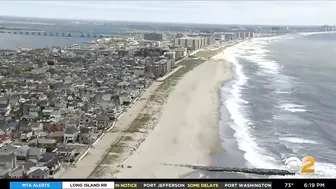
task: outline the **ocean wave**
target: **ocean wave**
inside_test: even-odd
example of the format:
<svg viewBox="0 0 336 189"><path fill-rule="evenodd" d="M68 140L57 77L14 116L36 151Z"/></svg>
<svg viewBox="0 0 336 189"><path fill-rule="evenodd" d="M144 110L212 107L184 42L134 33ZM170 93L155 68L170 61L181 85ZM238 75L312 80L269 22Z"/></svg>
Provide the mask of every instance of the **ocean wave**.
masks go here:
<svg viewBox="0 0 336 189"><path fill-rule="evenodd" d="M238 46L231 47L225 50L224 55L227 61L231 62L234 66L237 78L235 80L234 84L226 87L230 87L230 96L227 96L227 101L226 99L225 104L229 112L234 123L228 124L235 132L234 136L237 140L238 146L239 149L245 151L244 157L247 161L248 165L253 167L268 168L278 168L278 164L274 158L266 155L267 153L263 149L259 147L252 135L251 136L250 131L253 125L250 120L246 117L246 113L244 107L248 102L241 98L241 90L243 89L249 78L244 75L242 64L241 66L236 58L237 53L242 45L236 45ZM228 90L223 89L227 92Z"/></svg>
<svg viewBox="0 0 336 189"><path fill-rule="evenodd" d="M289 113L281 112L281 114L272 116L274 120L278 120L285 121L288 125L303 124L310 124L309 121L299 117L292 112L304 112L309 111L306 106L293 103L289 101L283 101L283 94L291 93L295 92L292 86L295 79L280 73L282 69L278 62L267 59L267 50L263 49L267 46L264 38L262 41L258 39L251 42L245 42L229 48L225 50L224 55L225 59L233 64L233 66L237 78L221 89L223 93L225 90L225 97L226 101L224 103L230 114L233 122L228 124L235 132L234 137L236 138L239 149L245 152L244 157L247 162L248 166L254 167L276 169L286 169L286 166L280 161L275 158L270 151L259 146L252 134L254 125L250 119L249 121L248 112L246 110L246 105L248 102L242 98L242 92L246 87L247 81L250 79L243 73L243 66L239 63L239 58L243 58L255 63L258 68L260 73L269 77L273 82L274 88L273 86L274 92L281 95L277 95L278 101L278 107L288 112ZM303 144L320 144L314 141L295 137L289 135L278 135L280 143L291 150L284 150L284 153L278 152L274 152L281 156L280 159L290 154L294 156L300 154ZM320 162L315 162L315 168L316 174L309 175L301 174L293 176L275 177L278 178L290 177L299 178L333 178L336 174L336 165Z"/></svg>
<svg viewBox="0 0 336 189"><path fill-rule="evenodd" d="M313 174L298 174L291 176L290 175L281 177L282 176L276 176L280 178L286 177L284 178L292 178L290 177L297 178L334 178L336 174L336 165L329 163L327 163L319 162L318 159L315 159L314 167L315 173ZM287 145L285 145L289 150L293 151L293 154L283 153L281 153L281 157L282 157L284 161L288 158L291 157L297 157L301 156L298 154L302 154L302 150L304 150L304 148L302 144L308 144L310 145L315 144L319 144L321 143L315 141L296 137L289 136L287 137L279 137L279 140L284 142L280 142Z"/></svg>
<svg viewBox="0 0 336 189"><path fill-rule="evenodd" d="M253 45L252 43L249 49L250 51L247 53L252 54L257 54L261 57L265 57L266 53L270 51L267 50L263 48L266 46L264 46L259 43L254 43Z"/></svg>
<svg viewBox="0 0 336 189"><path fill-rule="evenodd" d="M279 74L281 68L276 61L267 59L262 56L258 55L252 55L250 56L244 56L247 60L256 63L262 70L262 72L273 75Z"/></svg>
<svg viewBox="0 0 336 189"><path fill-rule="evenodd" d="M305 109L305 106L304 105L294 104L286 103L288 104L284 104L277 107L284 109L283 110L289 111L294 113L295 112L306 112L309 110Z"/></svg>
<svg viewBox="0 0 336 189"><path fill-rule="evenodd" d="M311 121L308 120L300 117L291 113L285 113L287 114L282 114L274 115L273 114L272 119L282 122L283 122L289 125L296 125L298 124L303 125L307 125L311 124Z"/></svg>
<svg viewBox="0 0 336 189"><path fill-rule="evenodd" d="M335 178L336 172L336 166L333 164L327 163L315 162L314 169L315 169L315 173L313 174L300 174L300 173L295 175L277 176L272 176L269 178Z"/></svg>
<svg viewBox="0 0 336 189"><path fill-rule="evenodd" d="M241 51L244 51L239 53L240 57L244 58L249 61L257 65L261 70L263 72L267 74L276 75L280 73L281 67L276 61L267 59L267 54L270 50L265 49L265 42L268 43L267 41L263 40L256 40L258 41L251 42L247 45L245 45L249 47L248 49L240 48ZM275 39L271 40L274 41L274 40Z"/></svg>
<svg viewBox="0 0 336 189"><path fill-rule="evenodd" d="M281 91L277 90L279 91L275 91L275 93L280 94L289 94L293 92L285 91Z"/></svg>
<svg viewBox="0 0 336 189"><path fill-rule="evenodd" d="M310 140L301 138L293 137L279 137L279 140L288 142L292 143L305 144L318 144L317 142Z"/></svg>
<svg viewBox="0 0 336 189"><path fill-rule="evenodd" d="M323 34L336 33L336 31L328 31L324 32L306 32L300 33L297 35L306 36L319 34Z"/></svg>

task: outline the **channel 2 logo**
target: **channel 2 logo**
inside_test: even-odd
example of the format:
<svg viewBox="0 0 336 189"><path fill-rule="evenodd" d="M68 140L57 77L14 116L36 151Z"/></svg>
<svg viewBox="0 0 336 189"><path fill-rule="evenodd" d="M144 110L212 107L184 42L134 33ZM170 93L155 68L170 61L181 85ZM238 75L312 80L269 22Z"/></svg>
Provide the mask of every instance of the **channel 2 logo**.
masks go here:
<svg viewBox="0 0 336 189"><path fill-rule="evenodd" d="M314 168L315 162L314 158L311 156L307 156L303 158L302 161L296 157L292 157L288 158L285 162L286 167L287 167L289 172L294 173L312 174L316 173L315 172Z"/></svg>

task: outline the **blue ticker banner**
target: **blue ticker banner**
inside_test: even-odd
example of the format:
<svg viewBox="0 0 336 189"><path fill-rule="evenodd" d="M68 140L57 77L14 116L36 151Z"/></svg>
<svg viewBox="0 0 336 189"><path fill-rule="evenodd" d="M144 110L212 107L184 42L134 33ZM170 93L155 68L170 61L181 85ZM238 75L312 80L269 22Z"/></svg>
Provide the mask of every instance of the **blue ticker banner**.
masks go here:
<svg viewBox="0 0 336 189"><path fill-rule="evenodd" d="M10 182L10 189L62 189L62 182L55 182L52 181L48 182Z"/></svg>

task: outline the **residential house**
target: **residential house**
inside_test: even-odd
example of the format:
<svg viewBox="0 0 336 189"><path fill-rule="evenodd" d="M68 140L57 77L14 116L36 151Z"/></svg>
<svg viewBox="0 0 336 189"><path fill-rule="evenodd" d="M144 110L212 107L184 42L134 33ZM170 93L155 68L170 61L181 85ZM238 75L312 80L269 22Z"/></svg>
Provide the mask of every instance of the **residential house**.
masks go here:
<svg viewBox="0 0 336 189"><path fill-rule="evenodd" d="M113 107L108 107L106 111L106 115L108 116L110 120L114 120L116 118L117 114L117 110L115 106L111 106Z"/></svg>
<svg viewBox="0 0 336 189"><path fill-rule="evenodd" d="M41 123L33 122L35 123L30 123L29 126L32 130L34 133L34 134L38 132L43 131L43 124Z"/></svg>
<svg viewBox="0 0 336 189"><path fill-rule="evenodd" d="M72 124L75 124L79 122L81 118L81 111L77 109L74 109L70 110L67 114L67 121Z"/></svg>
<svg viewBox="0 0 336 189"><path fill-rule="evenodd" d="M46 132L51 133L49 132L63 131L63 130L65 126L64 124L58 123L44 123L43 126L43 131Z"/></svg>
<svg viewBox="0 0 336 189"><path fill-rule="evenodd" d="M64 136L64 142L62 142L66 144L69 143L74 143L78 140L77 139L79 132L77 128L77 125L73 124L69 124L68 126L67 124L65 129Z"/></svg>
<svg viewBox="0 0 336 189"><path fill-rule="evenodd" d="M24 160L28 159L29 151L30 147L26 145L24 146L22 146L16 149L14 153L16 156L17 160Z"/></svg>
<svg viewBox="0 0 336 189"><path fill-rule="evenodd" d="M108 116L104 114L99 114L101 115L97 115L96 119L95 117L96 124L96 128L99 129L103 129L107 128L107 127L109 123L109 121L110 121Z"/></svg>
<svg viewBox="0 0 336 189"><path fill-rule="evenodd" d="M22 167L20 167L8 173L8 178L13 179L23 179L24 177L24 168Z"/></svg>
<svg viewBox="0 0 336 189"><path fill-rule="evenodd" d="M8 103L5 103L1 102L0 105L0 113L6 113L8 111L9 107L10 107Z"/></svg>
<svg viewBox="0 0 336 189"><path fill-rule="evenodd" d="M49 175L53 175L60 171L60 170L62 167L62 161L61 157L57 157L53 159L45 164L43 165L49 168Z"/></svg>
<svg viewBox="0 0 336 189"><path fill-rule="evenodd" d="M65 77L64 78L64 84L68 84L72 83L73 78L69 75Z"/></svg>
<svg viewBox="0 0 336 189"><path fill-rule="evenodd" d="M56 157L56 156L60 156L55 152L47 152L43 154L37 162L39 165L44 164L50 161Z"/></svg>
<svg viewBox="0 0 336 189"><path fill-rule="evenodd" d="M13 152L12 154L6 154L0 155L0 178L4 178L7 177L10 172L17 167L17 161L15 156Z"/></svg>
<svg viewBox="0 0 336 189"><path fill-rule="evenodd" d="M39 107L36 105L31 105L33 106L29 107L29 117L30 115L33 119L34 118L38 117L39 113Z"/></svg>
<svg viewBox="0 0 336 189"><path fill-rule="evenodd" d="M33 137L35 133L31 130L24 130L26 131L22 131L20 136L20 140L24 142L28 141Z"/></svg>
<svg viewBox="0 0 336 189"><path fill-rule="evenodd" d="M42 110L43 115L47 116L51 116L54 110L52 107L44 107L46 108Z"/></svg>
<svg viewBox="0 0 336 189"><path fill-rule="evenodd" d="M3 179L8 178L8 173L9 175L10 170L4 170L0 169L0 179Z"/></svg>
<svg viewBox="0 0 336 189"><path fill-rule="evenodd" d="M79 122L79 126L90 126L93 122L93 115L88 113L86 113L82 115L80 120Z"/></svg>
<svg viewBox="0 0 336 189"><path fill-rule="evenodd" d="M53 132L49 134L47 138L54 139L55 141L61 143L59 142L63 142L64 138L63 140L64 136L64 133L61 131L55 131L57 132Z"/></svg>
<svg viewBox="0 0 336 189"><path fill-rule="evenodd" d="M11 144L6 144L8 145L5 145L1 147L0 148L0 155L3 154L13 154L15 152L16 148L16 147Z"/></svg>
<svg viewBox="0 0 336 189"><path fill-rule="evenodd" d="M24 118L22 118L19 122L19 129L21 132L25 132L27 133L32 132L32 130L30 126L29 127L30 121L28 119Z"/></svg>
<svg viewBox="0 0 336 189"><path fill-rule="evenodd" d="M26 173L26 171L27 171L31 168L37 166L37 162L34 162L29 160L25 162L22 166Z"/></svg>
<svg viewBox="0 0 336 189"><path fill-rule="evenodd" d="M56 151L57 154L60 155L60 156L64 162L71 162L75 160L77 154L77 150L74 148L67 146L61 146L57 148Z"/></svg>
<svg viewBox="0 0 336 189"><path fill-rule="evenodd" d="M117 84L118 88L118 91L122 91L127 89L130 85L130 83L125 81L123 81Z"/></svg>
<svg viewBox="0 0 336 189"><path fill-rule="evenodd" d="M46 132L39 132L35 135L37 135L36 138L40 139L44 139L50 134ZM33 140L34 140L34 139L33 138Z"/></svg>
<svg viewBox="0 0 336 189"><path fill-rule="evenodd" d="M122 91L124 92L120 92L119 96L120 102L120 104L125 105L129 105L132 101L132 99L130 93L126 91Z"/></svg>
<svg viewBox="0 0 336 189"><path fill-rule="evenodd" d="M5 113L0 113L0 126L5 124L6 122Z"/></svg>
<svg viewBox="0 0 336 189"><path fill-rule="evenodd" d="M57 144L57 141L55 139L49 138L51 139L45 138L36 138L38 139L34 139L28 142L29 146L34 147L40 148L44 148L48 151L52 151L56 148Z"/></svg>
<svg viewBox="0 0 336 189"><path fill-rule="evenodd" d="M28 159L33 160L39 160L41 157L46 151L46 149L42 148L37 148L33 147L29 149L29 154Z"/></svg>
<svg viewBox="0 0 336 189"><path fill-rule="evenodd" d="M62 159L60 155L57 155L57 153L45 153L42 157L38 162L40 164L49 168L49 175L53 175L58 172L61 168L62 163Z"/></svg>
<svg viewBox="0 0 336 189"><path fill-rule="evenodd" d="M55 107L59 109L66 109L66 102L64 101L58 101L56 102L55 103Z"/></svg>
<svg viewBox="0 0 336 189"><path fill-rule="evenodd" d="M55 107L51 113L50 112L50 117L52 117L58 119L63 119L62 114L62 113L61 109L56 108Z"/></svg>
<svg viewBox="0 0 336 189"><path fill-rule="evenodd" d="M28 170L26 174L29 179L33 178L34 179L44 179L48 178L49 174L49 168L44 166L42 167L33 167Z"/></svg>
<svg viewBox="0 0 336 189"><path fill-rule="evenodd" d="M80 134L79 132L78 137L79 143L84 144L91 144L92 140L92 134L93 128L83 127L80 128Z"/></svg>
<svg viewBox="0 0 336 189"><path fill-rule="evenodd" d="M8 137L7 133L0 129L0 144L3 144L1 143L8 139Z"/></svg>
<svg viewBox="0 0 336 189"><path fill-rule="evenodd" d="M12 107L18 106L19 104L19 100L20 96L16 95L14 95L10 97L9 102L10 103Z"/></svg>
<svg viewBox="0 0 336 189"><path fill-rule="evenodd" d="M70 101L72 102L68 102L67 105L67 109L71 111L76 111L76 114L72 116L69 120L71 122L78 123L78 122L80 118L80 114L82 114L75 108L77 108L81 105L80 104L78 101Z"/></svg>
<svg viewBox="0 0 336 189"><path fill-rule="evenodd" d="M27 114L22 116L23 118L28 120L29 121L35 121L33 120L37 118L37 116L32 114L31 114Z"/></svg>
<svg viewBox="0 0 336 189"><path fill-rule="evenodd" d="M15 129L11 131L10 136L11 140L15 140L20 138L21 134L21 132L17 129Z"/></svg>

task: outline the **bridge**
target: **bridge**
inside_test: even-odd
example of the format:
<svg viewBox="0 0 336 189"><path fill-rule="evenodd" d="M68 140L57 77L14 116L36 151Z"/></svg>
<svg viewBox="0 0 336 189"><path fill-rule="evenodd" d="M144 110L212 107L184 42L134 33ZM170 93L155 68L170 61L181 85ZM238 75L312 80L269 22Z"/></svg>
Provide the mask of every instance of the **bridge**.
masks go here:
<svg viewBox="0 0 336 189"><path fill-rule="evenodd" d="M12 34L21 35L26 35L43 36L47 36L64 37L71 37L90 38L112 38L113 36L98 34L89 34L79 33L73 34L75 33L69 33L61 32L63 33L55 32L43 32L29 31L31 32L25 31L2 31L2 33ZM1 34L1 30L0 32Z"/></svg>

